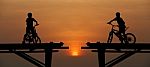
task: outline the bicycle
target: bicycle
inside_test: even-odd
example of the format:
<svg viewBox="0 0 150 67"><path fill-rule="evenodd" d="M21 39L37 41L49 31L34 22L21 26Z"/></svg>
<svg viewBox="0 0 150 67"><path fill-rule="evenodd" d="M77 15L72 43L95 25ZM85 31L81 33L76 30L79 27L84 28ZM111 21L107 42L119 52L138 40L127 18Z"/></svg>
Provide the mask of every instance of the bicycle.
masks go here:
<svg viewBox="0 0 150 67"><path fill-rule="evenodd" d="M107 43L111 43L113 38L113 34L115 34L120 40L121 38L126 45L126 41L128 44L134 44L136 42L136 38L134 34L130 33L125 33L125 35L122 34L124 33L119 34L119 31L113 28L118 27L118 25L108 24L112 26L111 29L110 33L109 31L109 36L107 42ZM126 31L129 27L128 27L124 30ZM125 36L126 36L126 37L125 38Z"/></svg>
<svg viewBox="0 0 150 67"><path fill-rule="evenodd" d="M35 27L39 25L38 24L33 26L34 30L34 32L31 31L31 29L28 33L27 31L26 34L25 34L23 39L22 44L41 44L41 40L37 33L36 34L36 30Z"/></svg>

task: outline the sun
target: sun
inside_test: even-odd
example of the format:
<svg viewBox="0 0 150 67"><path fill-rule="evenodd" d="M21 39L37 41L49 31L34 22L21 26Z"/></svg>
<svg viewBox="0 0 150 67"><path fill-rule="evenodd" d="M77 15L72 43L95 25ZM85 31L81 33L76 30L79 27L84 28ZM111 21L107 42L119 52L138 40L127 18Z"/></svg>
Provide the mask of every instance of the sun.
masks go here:
<svg viewBox="0 0 150 67"><path fill-rule="evenodd" d="M70 51L70 55L76 57L74 56L78 57L76 56L81 56L81 53L79 48L77 47L73 47Z"/></svg>
<svg viewBox="0 0 150 67"><path fill-rule="evenodd" d="M73 51L71 55L74 56L79 56L79 52L75 51Z"/></svg>
<svg viewBox="0 0 150 67"><path fill-rule="evenodd" d="M69 50L68 55L71 56L76 57L81 56L81 52L82 54L81 50L80 46L81 48L81 42L79 41L69 41L65 43L70 44L69 46Z"/></svg>

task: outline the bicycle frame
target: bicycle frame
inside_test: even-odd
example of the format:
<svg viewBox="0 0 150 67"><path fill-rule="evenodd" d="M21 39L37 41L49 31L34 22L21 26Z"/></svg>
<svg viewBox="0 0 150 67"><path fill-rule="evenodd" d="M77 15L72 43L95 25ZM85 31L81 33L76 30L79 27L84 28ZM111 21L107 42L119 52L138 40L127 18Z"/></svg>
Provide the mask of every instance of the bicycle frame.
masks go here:
<svg viewBox="0 0 150 67"><path fill-rule="evenodd" d="M114 29L114 27L119 27L116 25L112 25L112 27L110 32L113 36L114 33L117 37L120 35L118 30Z"/></svg>
<svg viewBox="0 0 150 67"><path fill-rule="evenodd" d="M124 40L124 37L122 33L119 33L119 31L115 29L114 28L114 27L118 27L118 25L109 24L112 26L110 33L109 31L109 36L107 42L107 43L111 43L113 38L113 34L115 34L120 40ZM125 32L127 30L126 28Z"/></svg>
<svg viewBox="0 0 150 67"><path fill-rule="evenodd" d="M26 33L24 36L22 44L23 43L28 42L30 45L30 43L34 43L34 44L38 42L41 43L41 41L38 35L37 35L35 27L38 25L34 25L33 27L33 31L30 30L27 32Z"/></svg>
<svg viewBox="0 0 150 67"><path fill-rule="evenodd" d="M119 30L115 30L117 29L113 28L117 26L118 28L118 25L109 24L112 26L110 33L109 31L109 36L107 42L107 43L111 43L113 39L113 34L114 34L118 37L121 42L122 43L127 44L131 43L129 44L134 44L136 42L136 38L134 34L128 32L127 34L126 31L129 27L126 27L125 30L125 34L119 32Z"/></svg>
<svg viewBox="0 0 150 67"><path fill-rule="evenodd" d="M34 28L38 25L34 25L33 27L33 31L30 30L29 32L26 32L26 34L31 35L33 35L31 36L38 34L36 32L36 28Z"/></svg>

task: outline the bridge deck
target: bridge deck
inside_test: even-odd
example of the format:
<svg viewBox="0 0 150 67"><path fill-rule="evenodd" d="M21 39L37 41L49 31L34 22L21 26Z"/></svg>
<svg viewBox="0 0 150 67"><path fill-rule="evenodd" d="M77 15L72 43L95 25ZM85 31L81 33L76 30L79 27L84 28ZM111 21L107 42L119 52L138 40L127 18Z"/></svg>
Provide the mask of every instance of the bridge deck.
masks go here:
<svg viewBox="0 0 150 67"><path fill-rule="evenodd" d="M34 44L26 44L16 43L12 43L8 44L10 43L6 44L0 44L0 50L4 50L13 49L33 49L31 48L38 49L44 49L48 48L53 49L67 49L70 47L65 47L64 48L63 43L59 42L61 43L48 43Z"/></svg>
<svg viewBox="0 0 150 67"><path fill-rule="evenodd" d="M29 44L15 43L4 44L0 44L0 53L14 53L19 56L33 64L37 66L38 67L51 67L52 59L52 53L54 52L58 52L58 49L69 49L69 47L64 47L63 44L65 44L61 42L59 43L55 43L52 42L48 43L34 44ZM42 62L38 60L27 54L25 53L45 53L45 63Z"/></svg>
<svg viewBox="0 0 150 67"><path fill-rule="evenodd" d="M140 53L150 53L150 43L142 43L128 44L114 43L102 43L98 42L96 43L92 43L88 42L87 44L88 45L80 48L83 49L92 49L92 52L97 52L98 54L99 67L112 67L118 63L133 55L134 55L134 54L139 52ZM106 59L105 61L106 56L105 58L105 52L109 52L113 53L111 52L119 53L117 52L125 53L121 55L114 59L110 61L105 64ZM118 50L115 49L122 49L118 51ZM123 50L128 50L126 51L121 51Z"/></svg>
<svg viewBox="0 0 150 67"><path fill-rule="evenodd" d="M83 49L118 49L116 48L123 49L150 49L150 43L142 43L128 44L114 43L98 43L100 42L94 43L89 43L88 41L87 46L83 47L80 48Z"/></svg>

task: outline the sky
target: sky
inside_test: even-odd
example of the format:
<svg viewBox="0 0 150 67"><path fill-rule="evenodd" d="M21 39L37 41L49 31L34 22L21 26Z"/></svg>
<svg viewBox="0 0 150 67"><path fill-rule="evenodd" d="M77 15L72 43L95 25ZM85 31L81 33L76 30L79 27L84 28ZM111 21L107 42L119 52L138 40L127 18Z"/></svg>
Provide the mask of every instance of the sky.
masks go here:
<svg viewBox="0 0 150 67"><path fill-rule="evenodd" d="M95 53L90 52L90 50L81 50L80 47L82 46L86 46L86 42L95 42L99 41L105 43L107 40L108 34L110 30L111 26L107 25L106 23L111 20L115 17L115 12L120 12L122 17L126 23L126 26L130 26L127 32L131 32L135 34L137 39L138 44L139 43L148 43L150 42L149 37L150 31L147 29L150 29L149 24L150 26L149 18L150 20L150 1L148 0L93 0L0 0L0 43L21 43L22 41L23 36L25 33L27 13L32 12L33 13L33 17L37 20L40 25L36 27L38 34L43 42L64 42L64 46L68 46L71 48L68 50L63 50L58 53L53 54L53 62L52 66L55 67L89 67L98 67L97 56L97 54ZM0 54L0 67L28 67L35 67L35 66L24 60L13 54ZM150 54L145 54L141 53L143 54L138 54L134 55L123 62L115 66L118 67L143 67L148 67L150 66L149 61L150 63ZM31 54L34 56L43 61L43 54ZM108 60L120 54L106 54ZM76 57L71 56L75 52L80 55ZM119 40L115 39L114 41L115 43Z"/></svg>

